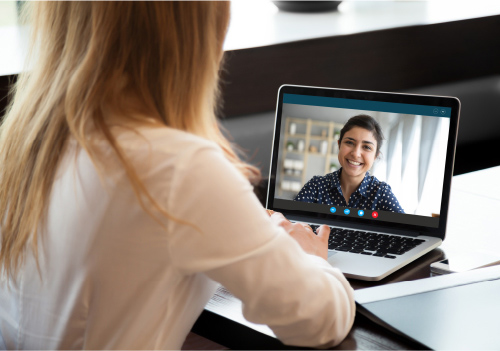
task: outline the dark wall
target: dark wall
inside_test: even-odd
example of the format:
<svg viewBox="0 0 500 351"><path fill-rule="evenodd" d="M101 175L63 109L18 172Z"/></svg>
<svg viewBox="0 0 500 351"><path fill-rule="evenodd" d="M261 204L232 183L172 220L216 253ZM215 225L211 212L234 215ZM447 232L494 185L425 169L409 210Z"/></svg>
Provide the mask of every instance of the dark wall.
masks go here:
<svg viewBox="0 0 500 351"><path fill-rule="evenodd" d="M11 84L15 82L16 76L0 76L0 118L2 118L5 112L5 110L8 104L8 94Z"/></svg>
<svg viewBox="0 0 500 351"><path fill-rule="evenodd" d="M482 18L437 24L407 27L294 42L277 45L233 51L227 53L223 82L224 116L230 117L274 110L278 88L283 84L293 84L345 88L366 90L397 91L482 77L500 73L500 15Z"/></svg>

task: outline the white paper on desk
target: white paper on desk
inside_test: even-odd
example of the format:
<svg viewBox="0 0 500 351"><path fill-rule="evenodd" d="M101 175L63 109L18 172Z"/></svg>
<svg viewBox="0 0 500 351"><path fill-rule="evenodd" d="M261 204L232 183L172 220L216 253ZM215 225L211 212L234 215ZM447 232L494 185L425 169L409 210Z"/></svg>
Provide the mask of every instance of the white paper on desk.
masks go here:
<svg viewBox="0 0 500 351"><path fill-rule="evenodd" d="M448 275L422 279L413 281L394 283L375 287L356 290L354 294L356 302L363 304L411 295L463 285L484 281L500 279L500 266L494 266L465 272L448 274Z"/></svg>
<svg viewBox="0 0 500 351"><path fill-rule="evenodd" d="M251 323L245 319L242 313L242 302L222 286L219 286L214 294L205 307L206 311L207 310L237 322L269 336L276 337L270 328L266 325Z"/></svg>
<svg viewBox="0 0 500 351"><path fill-rule="evenodd" d="M493 252L477 251L465 252L463 251L457 254L453 254L453 250L446 250L446 256L448 263L449 270L452 272L463 272L475 269L496 265L500 263L500 253Z"/></svg>

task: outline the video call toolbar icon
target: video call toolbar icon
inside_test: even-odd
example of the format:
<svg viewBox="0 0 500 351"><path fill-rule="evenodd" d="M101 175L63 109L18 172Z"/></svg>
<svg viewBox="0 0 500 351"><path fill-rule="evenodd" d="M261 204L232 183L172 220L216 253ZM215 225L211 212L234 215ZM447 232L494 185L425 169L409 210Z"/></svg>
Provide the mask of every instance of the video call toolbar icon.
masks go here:
<svg viewBox="0 0 500 351"><path fill-rule="evenodd" d="M336 208L335 207L331 207L330 210L331 213L335 213L336 212Z"/></svg>
<svg viewBox="0 0 500 351"><path fill-rule="evenodd" d="M378 212L377 211L373 211L372 213L372 217L374 218L378 218Z"/></svg>
<svg viewBox="0 0 500 351"><path fill-rule="evenodd" d="M358 216L364 216L364 211L362 210L358 210Z"/></svg>
<svg viewBox="0 0 500 351"><path fill-rule="evenodd" d="M348 209L344 209L344 213L347 215L351 214L350 213L350 210Z"/></svg>

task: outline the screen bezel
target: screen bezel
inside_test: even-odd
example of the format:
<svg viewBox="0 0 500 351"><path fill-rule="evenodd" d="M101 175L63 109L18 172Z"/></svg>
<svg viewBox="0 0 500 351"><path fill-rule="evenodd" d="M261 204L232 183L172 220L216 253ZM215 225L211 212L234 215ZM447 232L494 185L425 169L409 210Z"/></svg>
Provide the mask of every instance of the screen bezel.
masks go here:
<svg viewBox="0 0 500 351"><path fill-rule="evenodd" d="M291 85L281 85L278 94L270 171L266 205L268 209L281 211L285 216L300 218L307 218L312 221L316 220L320 223L350 227L368 226L374 230L387 231L399 230L417 235L425 235L445 239L448 214L450 193L452 180L460 110L460 101L454 97L409 94L329 88ZM276 187L276 177L278 166L278 156L282 118L283 100L284 94L292 94L374 101L420 105L425 105L451 108L449 138L447 148L439 222L438 228L382 221L366 218L362 219L334 214L330 215L305 211L280 209L273 206Z"/></svg>

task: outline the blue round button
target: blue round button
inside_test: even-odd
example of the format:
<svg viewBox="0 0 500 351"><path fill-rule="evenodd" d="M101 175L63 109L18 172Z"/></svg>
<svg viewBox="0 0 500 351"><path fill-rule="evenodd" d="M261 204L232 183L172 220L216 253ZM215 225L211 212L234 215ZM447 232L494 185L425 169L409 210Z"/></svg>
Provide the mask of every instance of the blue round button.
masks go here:
<svg viewBox="0 0 500 351"><path fill-rule="evenodd" d="M331 207L330 210L331 213L335 213L336 212L336 208L335 207Z"/></svg>
<svg viewBox="0 0 500 351"><path fill-rule="evenodd" d="M344 212L346 215L350 214L350 210L349 209L345 209Z"/></svg>
<svg viewBox="0 0 500 351"><path fill-rule="evenodd" d="M363 210L359 210L358 212L358 216L364 216L364 211Z"/></svg>

